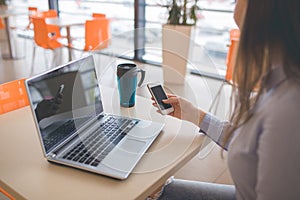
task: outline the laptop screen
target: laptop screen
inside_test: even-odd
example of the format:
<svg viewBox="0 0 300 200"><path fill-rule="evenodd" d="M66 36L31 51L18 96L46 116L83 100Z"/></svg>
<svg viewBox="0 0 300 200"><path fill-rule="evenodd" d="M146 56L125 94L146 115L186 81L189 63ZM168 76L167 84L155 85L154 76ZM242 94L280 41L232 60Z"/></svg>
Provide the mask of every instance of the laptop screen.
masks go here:
<svg viewBox="0 0 300 200"><path fill-rule="evenodd" d="M40 132L45 152L48 153L59 144L75 132L87 122L103 112L102 102L94 65L94 61L92 55L78 60L74 61L50 71L27 80L27 86L30 100Z"/></svg>

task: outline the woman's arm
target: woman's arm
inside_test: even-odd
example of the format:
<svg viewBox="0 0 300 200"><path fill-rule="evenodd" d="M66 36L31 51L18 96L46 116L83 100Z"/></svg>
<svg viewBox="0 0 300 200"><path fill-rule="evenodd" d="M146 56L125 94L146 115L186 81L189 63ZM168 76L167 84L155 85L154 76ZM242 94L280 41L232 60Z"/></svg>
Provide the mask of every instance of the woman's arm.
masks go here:
<svg viewBox="0 0 300 200"><path fill-rule="evenodd" d="M226 150L227 150L228 145L229 141L225 146L222 141L223 141L226 130L226 129L230 127L230 123L227 121L222 121L217 118L211 114L204 111L203 110L196 107L190 102L184 98L169 94L168 93L168 98L167 100L163 100L163 102L167 104L171 104L174 108L174 112L168 114L179 119L191 122L192 123L199 127L200 127L200 131L207 135L209 137L219 145ZM158 106L154 103L153 104L154 106Z"/></svg>
<svg viewBox="0 0 300 200"><path fill-rule="evenodd" d="M200 127L200 132L204 133L206 135L219 145L221 147L226 150L228 150L228 146L230 142L230 139L225 145L223 141L225 137L227 131L226 130L231 126L230 122L226 121L222 121L217 118L213 115L209 113L205 113L205 116L201 119L199 127Z"/></svg>

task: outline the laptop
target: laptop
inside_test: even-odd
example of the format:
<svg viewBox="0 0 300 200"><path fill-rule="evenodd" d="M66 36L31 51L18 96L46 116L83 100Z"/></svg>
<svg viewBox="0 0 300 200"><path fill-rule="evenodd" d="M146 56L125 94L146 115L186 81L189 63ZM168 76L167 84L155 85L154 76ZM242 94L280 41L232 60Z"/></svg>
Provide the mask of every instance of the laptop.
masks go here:
<svg viewBox="0 0 300 200"><path fill-rule="evenodd" d="M31 107L44 155L48 161L69 166L119 179L126 179L147 150L160 133L165 124L150 121L126 117L105 113L103 107L101 93L97 78L93 56L90 55L57 67L44 73L25 80L25 83L28 94Z"/></svg>

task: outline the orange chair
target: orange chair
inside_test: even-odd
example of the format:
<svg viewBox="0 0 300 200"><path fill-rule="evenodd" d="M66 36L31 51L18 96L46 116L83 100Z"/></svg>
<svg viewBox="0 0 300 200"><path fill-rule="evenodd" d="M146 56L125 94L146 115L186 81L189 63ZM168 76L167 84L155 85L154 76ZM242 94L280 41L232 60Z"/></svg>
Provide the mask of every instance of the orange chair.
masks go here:
<svg viewBox="0 0 300 200"><path fill-rule="evenodd" d="M5 25L2 18L0 18L0 29L4 29L5 27Z"/></svg>
<svg viewBox="0 0 300 200"><path fill-rule="evenodd" d="M28 9L29 12L37 12L38 10L38 8L37 7L29 6Z"/></svg>
<svg viewBox="0 0 300 200"><path fill-rule="evenodd" d="M56 10L50 9L51 10L40 12L36 12L34 16L35 17L49 18L53 18L58 17L58 14Z"/></svg>
<svg viewBox="0 0 300 200"><path fill-rule="evenodd" d="M18 109L29 105L29 102L27 93L24 82L25 79L19 79L21 80L16 80L2 84L0 86L0 114L4 114L4 113Z"/></svg>
<svg viewBox="0 0 300 200"><path fill-rule="evenodd" d="M11 200L15 200L15 198L2 188L0 186L0 196L4 199Z"/></svg>
<svg viewBox="0 0 300 200"><path fill-rule="evenodd" d="M14 30L18 30L25 31L30 30L34 27L32 27L32 23L31 16L35 15L38 11L37 7L28 7L28 24L25 26L27 27L17 26L16 27L14 26L9 27Z"/></svg>
<svg viewBox="0 0 300 200"><path fill-rule="evenodd" d="M51 10L41 12L39 11L34 13L31 17L32 19L32 17L45 18L54 18L58 17L58 14L56 10L50 9ZM53 25L46 25L48 26L48 30L51 32L57 32L57 30L60 30L59 26ZM61 37L60 33L59 32L59 37Z"/></svg>
<svg viewBox="0 0 300 200"><path fill-rule="evenodd" d="M92 17L96 19L101 19L106 18L106 14L100 13L92 13Z"/></svg>
<svg viewBox="0 0 300 200"><path fill-rule="evenodd" d="M28 7L28 9L29 15L28 13L29 22L26 28L27 29L32 29L33 28L32 25L32 16L33 16L38 12L38 8L36 7Z"/></svg>
<svg viewBox="0 0 300 200"><path fill-rule="evenodd" d="M234 67L236 62L237 51L239 43L240 33L241 32L237 29L232 29L230 32L230 44L226 60L227 69L226 72L225 81L232 84L233 70Z"/></svg>
<svg viewBox="0 0 300 200"><path fill-rule="evenodd" d="M109 43L110 35L110 21L107 19L99 19L95 20L87 20L85 26L85 44L84 51L89 51L100 50L108 47Z"/></svg>
<svg viewBox="0 0 300 200"><path fill-rule="evenodd" d="M53 51L59 48L61 48L64 46L57 40L61 38L60 29L58 26L46 24L45 19L46 18L40 17L32 17L32 19L34 27L34 40L36 45L34 46L32 62L31 70L31 74L33 72L35 57L36 46L42 47L42 48L51 50ZM56 59L56 55L54 51L53 61L52 62L52 66L53 66Z"/></svg>
<svg viewBox="0 0 300 200"><path fill-rule="evenodd" d="M240 30L236 29L232 29L230 32L230 43L226 59L226 64L227 68L226 70L225 79L221 85L214 99L213 100L209 110L210 113L215 105L214 112L214 113L217 111L220 99L220 94L225 84L229 84L232 85L233 83L233 71L236 61L237 52L239 43L240 34Z"/></svg>
<svg viewBox="0 0 300 200"><path fill-rule="evenodd" d="M91 20L87 20L85 24L85 37L84 41L76 39L73 40L71 45L70 48L72 48L76 50L87 51L96 51L101 50L108 47L110 38L111 37L110 28L110 20L106 18L99 18Z"/></svg>

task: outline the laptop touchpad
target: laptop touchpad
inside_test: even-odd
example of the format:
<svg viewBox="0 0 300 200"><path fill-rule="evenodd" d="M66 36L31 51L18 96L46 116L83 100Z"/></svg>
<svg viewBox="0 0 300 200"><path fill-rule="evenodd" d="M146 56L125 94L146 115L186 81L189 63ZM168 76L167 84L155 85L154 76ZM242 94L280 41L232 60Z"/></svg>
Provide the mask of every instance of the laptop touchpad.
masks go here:
<svg viewBox="0 0 300 200"><path fill-rule="evenodd" d="M146 142L135 140L136 139L125 138L123 142L120 146L120 149L126 151L126 152L135 153L139 153L144 149Z"/></svg>

